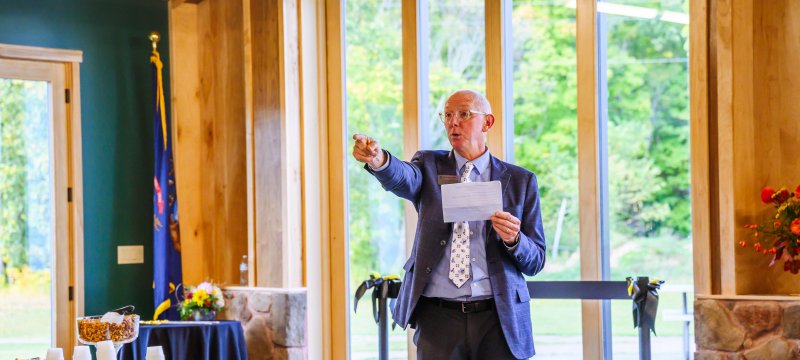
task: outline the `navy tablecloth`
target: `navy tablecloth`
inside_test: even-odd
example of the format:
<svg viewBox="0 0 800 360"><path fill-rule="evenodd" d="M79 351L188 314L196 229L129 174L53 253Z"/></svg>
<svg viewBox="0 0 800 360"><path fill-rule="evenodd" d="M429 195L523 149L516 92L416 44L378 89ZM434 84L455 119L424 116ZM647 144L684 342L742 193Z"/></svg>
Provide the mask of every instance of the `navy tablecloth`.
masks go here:
<svg viewBox="0 0 800 360"><path fill-rule="evenodd" d="M179 360L186 359L209 360L223 359L228 360L247 360L247 353L243 330L240 322L234 321L220 321L211 323L193 323L189 322L175 323L168 323L157 325L140 325L138 340L123 346L118 355L118 360L145 360L147 347L162 345L166 360Z"/></svg>

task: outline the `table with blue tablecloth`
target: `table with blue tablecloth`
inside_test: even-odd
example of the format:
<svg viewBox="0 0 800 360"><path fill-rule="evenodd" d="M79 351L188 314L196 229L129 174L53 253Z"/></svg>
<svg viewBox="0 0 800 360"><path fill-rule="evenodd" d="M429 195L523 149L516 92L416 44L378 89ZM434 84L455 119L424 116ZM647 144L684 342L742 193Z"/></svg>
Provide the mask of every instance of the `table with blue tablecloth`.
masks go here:
<svg viewBox="0 0 800 360"><path fill-rule="evenodd" d="M209 360L223 359L230 360L247 360L247 352L244 335L241 323L237 321L212 321L208 322L172 322L155 325L145 324L140 325L138 339L131 343L124 345L118 355L118 360L145 360L147 348L149 346L162 346L166 359L186 359Z"/></svg>

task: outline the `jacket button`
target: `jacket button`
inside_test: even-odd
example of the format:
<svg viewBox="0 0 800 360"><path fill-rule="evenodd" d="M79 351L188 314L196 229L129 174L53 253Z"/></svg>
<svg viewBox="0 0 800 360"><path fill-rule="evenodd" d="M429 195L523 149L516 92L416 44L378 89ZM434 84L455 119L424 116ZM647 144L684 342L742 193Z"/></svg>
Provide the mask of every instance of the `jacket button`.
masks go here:
<svg viewBox="0 0 800 360"><path fill-rule="evenodd" d="M447 243L447 241L445 240L441 240L440 243L441 246L445 246Z"/></svg>
<svg viewBox="0 0 800 360"><path fill-rule="evenodd" d="M430 267L426 267L425 271L427 271L425 272L429 274L433 271L432 270Z"/></svg>

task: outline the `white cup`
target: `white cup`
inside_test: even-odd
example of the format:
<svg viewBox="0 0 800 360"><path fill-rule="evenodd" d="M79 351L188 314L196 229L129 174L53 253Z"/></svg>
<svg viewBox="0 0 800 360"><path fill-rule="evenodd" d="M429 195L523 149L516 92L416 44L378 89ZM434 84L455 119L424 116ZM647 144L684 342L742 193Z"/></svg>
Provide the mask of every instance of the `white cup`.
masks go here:
<svg viewBox="0 0 800 360"><path fill-rule="evenodd" d="M146 360L165 360L165 356L163 352L162 346L151 346L147 348L146 356Z"/></svg>
<svg viewBox="0 0 800 360"><path fill-rule="evenodd" d="M60 348L51 348L47 350L46 360L64 360L63 350Z"/></svg>
<svg viewBox="0 0 800 360"><path fill-rule="evenodd" d="M89 346L76 346L74 347L73 356L73 360L92 360L91 354Z"/></svg>
<svg viewBox="0 0 800 360"><path fill-rule="evenodd" d="M107 341L102 341L95 344L96 348L96 356L97 360L116 360L116 351L113 344L112 340L105 340Z"/></svg>

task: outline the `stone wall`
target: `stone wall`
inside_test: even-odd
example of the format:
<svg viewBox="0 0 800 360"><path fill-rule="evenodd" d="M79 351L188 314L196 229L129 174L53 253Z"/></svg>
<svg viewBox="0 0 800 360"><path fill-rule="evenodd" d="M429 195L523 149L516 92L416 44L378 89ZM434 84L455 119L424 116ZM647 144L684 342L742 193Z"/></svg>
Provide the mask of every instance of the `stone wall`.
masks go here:
<svg viewBox="0 0 800 360"><path fill-rule="evenodd" d="M695 360L757 360L800 359L800 300L769 300L769 296L762 299L753 298L744 300L730 299L705 299L699 298L695 300L695 332L697 349Z"/></svg>
<svg viewBox="0 0 800 360"><path fill-rule="evenodd" d="M244 287L228 287L223 290L226 306L224 311L219 315L219 319L238 320L243 324L248 352L248 358L252 360L271 359L281 359L300 360L306 358L306 306L307 302L305 289L287 289Z"/></svg>

